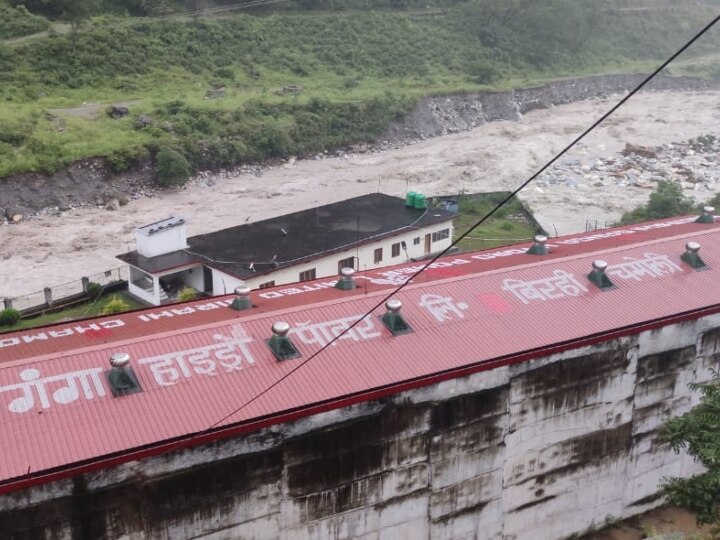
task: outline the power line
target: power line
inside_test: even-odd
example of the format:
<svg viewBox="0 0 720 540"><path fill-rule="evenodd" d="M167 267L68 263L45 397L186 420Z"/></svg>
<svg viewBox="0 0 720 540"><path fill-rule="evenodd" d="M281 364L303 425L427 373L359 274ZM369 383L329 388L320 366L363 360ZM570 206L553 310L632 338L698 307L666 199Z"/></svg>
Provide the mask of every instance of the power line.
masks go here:
<svg viewBox="0 0 720 540"><path fill-rule="evenodd" d="M221 418L205 429L167 449L163 453L178 449L188 444L196 437L211 431L280 384L331 346L391 298L400 292L410 283L465 238L474 230L492 216L542 173L551 166L577 144L641 90L670 64L720 21L720 15L718 15L648 76L615 105L578 136L512 192L508 195L464 233L460 235L445 249L430 259L406 281L385 296L355 322L349 326L314 353L266 388Z"/></svg>

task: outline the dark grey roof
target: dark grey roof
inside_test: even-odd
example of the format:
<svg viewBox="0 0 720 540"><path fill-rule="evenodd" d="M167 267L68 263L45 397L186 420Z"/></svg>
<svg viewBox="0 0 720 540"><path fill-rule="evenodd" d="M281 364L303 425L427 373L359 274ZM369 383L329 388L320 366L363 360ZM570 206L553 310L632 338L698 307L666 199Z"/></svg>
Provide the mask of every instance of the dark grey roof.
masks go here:
<svg viewBox="0 0 720 540"><path fill-rule="evenodd" d="M188 249L150 258L141 256L136 251L117 256L121 260L151 273L155 273L198 262L243 279L268 273L276 269L287 267L360 244L394 235L410 227L422 227L452 219L456 215L443 209L433 208L426 211L405 207L403 199L378 193L363 196L254 223L244 224L215 232L188 238Z"/></svg>

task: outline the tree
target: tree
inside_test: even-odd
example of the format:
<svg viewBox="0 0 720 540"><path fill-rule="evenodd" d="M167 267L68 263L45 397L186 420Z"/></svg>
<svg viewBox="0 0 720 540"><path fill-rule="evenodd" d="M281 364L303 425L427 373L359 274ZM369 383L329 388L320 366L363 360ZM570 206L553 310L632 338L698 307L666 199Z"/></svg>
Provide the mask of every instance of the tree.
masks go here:
<svg viewBox="0 0 720 540"><path fill-rule="evenodd" d="M97 0L48 0L47 4L51 6L58 13L60 18L70 23L72 28L76 29L84 19L94 13L97 7Z"/></svg>
<svg viewBox="0 0 720 540"><path fill-rule="evenodd" d="M682 190L679 184L669 181L659 181L655 190L650 196L648 203L624 214L621 219L621 224L628 224L651 220L664 218L691 213L694 211L694 202L683 195Z"/></svg>
<svg viewBox="0 0 720 540"><path fill-rule="evenodd" d="M156 164L158 181L161 186L167 187L183 185L189 178L189 165L184 156L169 148L163 148L158 151L156 158Z"/></svg>
<svg viewBox="0 0 720 540"><path fill-rule="evenodd" d="M663 487L669 502L693 513L700 524L714 524L714 535L720 534L720 374L716 373L711 382L700 385L692 385L693 390L699 390L702 394L700 404L683 416L669 420L661 429L661 439L669 443L675 452L685 451L705 467L706 471L689 478L674 478L666 479Z"/></svg>

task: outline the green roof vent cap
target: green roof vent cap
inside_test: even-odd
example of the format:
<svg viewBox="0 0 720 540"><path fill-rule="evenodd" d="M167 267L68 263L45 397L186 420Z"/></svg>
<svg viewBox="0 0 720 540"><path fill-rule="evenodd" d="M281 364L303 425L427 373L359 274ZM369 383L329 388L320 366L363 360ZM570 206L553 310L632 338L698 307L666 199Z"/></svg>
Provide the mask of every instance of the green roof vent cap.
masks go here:
<svg viewBox="0 0 720 540"><path fill-rule="evenodd" d="M715 208L711 206L703 206L703 212L695 221L695 223L706 223L710 224L715 222L714 214Z"/></svg>
<svg viewBox="0 0 720 540"><path fill-rule="evenodd" d="M341 290L351 290L357 287L353 277L355 272L354 268L349 267L345 267L341 269L341 277L334 286Z"/></svg>
<svg viewBox="0 0 720 540"><path fill-rule="evenodd" d="M250 298L250 292L251 290L249 286L244 284L239 286L235 290L235 297L230 307L235 310L239 311L246 310L252 308L252 304Z"/></svg>
<svg viewBox="0 0 720 540"><path fill-rule="evenodd" d="M536 235L534 238L534 243L526 252L527 254L538 255L544 255L548 254L548 249L546 245L547 237L543 235Z"/></svg>
<svg viewBox="0 0 720 540"><path fill-rule="evenodd" d="M698 269L706 268L706 264L699 255L700 244L696 242L691 242L686 243L686 251L681 256L681 260L693 268Z"/></svg>
<svg viewBox="0 0 720 540"><path fill-rule="evenodd" d="M273 323L272 327L273 335L267 342L276 358L280 361L296 358L301 355L294 345L289 335L290 326L287 322L281 321Z"/></svg>
<svg viewBox="0 0 720 540"><path fill-rule="evenodd" d="M412 328L409 326L400 313L402 306L402 302L397 299L390 299L385 304L387 311L381 318L386 327L390 330L393 335L400 335L406 333L412 332Z"/></svg>
<svg viewBox="0 0 720 540"><path fill-rule="evenodd" d="M605 272L609 263L603 260L595 260L592 264L593 269L587 277L594 284L602 290L611 289L615 287L615 286Z"/></svg>
<svg viewBox="0 0 720 540"><path fill-rule="evenodd" d="M110 360L111 370L106 373L106 377L110 386L113 396L118 397L130 394L141 392L142 389L137 378L129 364L130 360L130 354L123 352L118 352L111 355Z"/></svg>

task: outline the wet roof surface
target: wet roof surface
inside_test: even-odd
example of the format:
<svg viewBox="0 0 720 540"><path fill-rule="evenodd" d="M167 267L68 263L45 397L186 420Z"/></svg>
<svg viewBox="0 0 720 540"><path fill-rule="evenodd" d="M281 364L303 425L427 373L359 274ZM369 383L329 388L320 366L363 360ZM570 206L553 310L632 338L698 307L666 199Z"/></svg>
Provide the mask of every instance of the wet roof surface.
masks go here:
<svg viewBox="0 0 720 540"><path fill-rule="evenodd" d="M396 296L403 302L403 313L414 332L394 337L381 323L382 308L376 310L335 343L251 404L237 410L316 352L381 301L388 292L417 271L418 264L387 268L356 277L360 287L351 291L336 290L330 279L252 292L253 309L238 312L227 307L233 297L221 297L92 320L0 335L0 424L3 434L0 444L0 491L18 488L41 474L99 461L112 455L136 460L138 451L151 455L166 443L210 428L254 427L312 413L320 406L330 408L435 381L494 367L499 362L545 355L553 346L583 338L616 335L617 330L720 304L720 227L691 223L692 217L549 240L550 256L526 255L527 244L449 257L438 262ZM106 378L111 353L127 351L144 392L118 398L112 396ZM282 319L290 323L290 334L302 358L278 363L266 343L272 323ZM600 291L587 278L593 259L604 258L616 289ZM695 271L679 259L688 240L700 242L707 270Z"/></svg>
<svg viewBox="0 0 720 540"><path fill-rule="evenodd" d="M240 278L248 278L297 264L331 252L341 250L371 239L378 239L393 235L412 227L423 227L452 219L456 215L443 209L420 210L406 207L403 199L376 193L253 223L244 224L214 232L188 238L189 249L170 254L149 258L141 256L135 251L117 256L121 260L152 273L174 268L195 262L199 262ZM250 270L252 262L254 270Z"/></svg>

